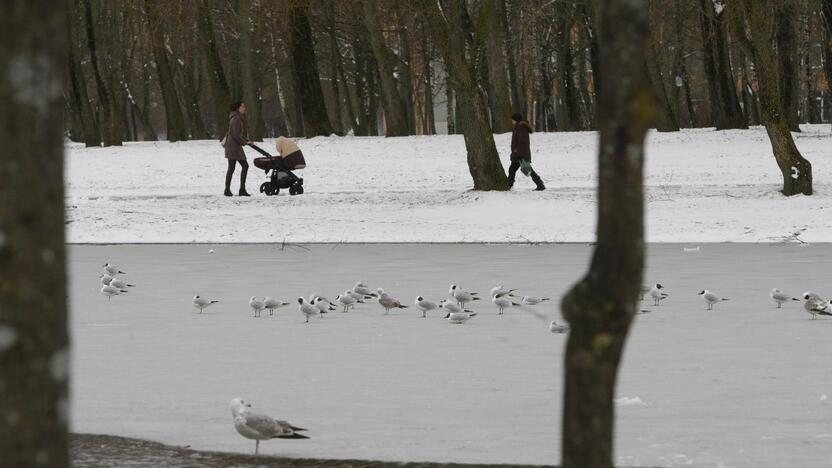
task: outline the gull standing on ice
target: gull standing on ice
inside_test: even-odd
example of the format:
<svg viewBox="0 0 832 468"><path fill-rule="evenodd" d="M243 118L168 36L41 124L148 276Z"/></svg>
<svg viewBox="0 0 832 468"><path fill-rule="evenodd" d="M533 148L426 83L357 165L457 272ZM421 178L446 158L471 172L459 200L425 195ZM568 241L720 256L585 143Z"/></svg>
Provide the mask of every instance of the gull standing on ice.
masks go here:
<svg viewBox="0 0 832 468"><path fill-rule="evenodd" d="M782 304L789 301L797 301L801 300L784 293L778 288L773 288L770 292L771 299L775 301L777 305L777 308L781 308Z"/></svg>
<svg viewBox="0 0 832 468"><path fill-rule="evenodd" d="M102 294L108 297L108 301L112 298L110 297L117 295L128 292L127 290L123 290L109 285L103 285L100 291Z"/></svg>
<svg viewBox="0 0 832 468"><path fill-rule="evenodd" d="M505 308L515 306L520 305L510 300L507 294L502 295L497 295L492 298L492 303L497 306L499 310L498 315L503 315Z"/></svg>
<svg viewBox="0 0 832 468"><path fill-rule="evenodd" d="M466 313L470 314L475 312L470 310L464 309L459 305L455 303L448 300L441 300L438 306L448 313L452 314L457 313Z"/></svg>
<svg viewBox="0 0 832 468"><path fill-rule="evenodd" d="M365 303L364 300L367 299L374 298L375 296L376 295L371 296L359 293L353 290L350 290L346 293L355 299L357 303Z"/></svg>
<svg viewBox="0 0 832 468"><path fill-rule="evenodd" d="M265 307L265 302L262 300L255 298L257 297L252 296L249 301L250 306L254 312L254 317L260 317L260 314Z"/></svg>
<svg viewBox="0 0 832 468"><path fill-rule="evenodd" d="M264 300L264 304L265 308L269 310L269 315L272 316L274 315L274 310L285 306L290 305L290 303L281 301L268 296L266 296Z"/></svg>
<svg viewBox="0 0 832 468"><path fill-rule="evenodd" d="M112 278L109 284L110 285L117 288L122 289L127 289L128 287L132 287L136 286L132 284L128 284L121 280L117 278Z"/></svg>
<svg viewBox="0 0 832 468"><path fill-rule="evenodd" d="M449 323L456 324L463 324L473 317L478 313L466 310L459 312L449 312L445 317Z"/></svg>
<svg viewBox="0 0 832 468"><path fill-rule="evenodd" d="M491 289L490 293L492 298L496 296L508 296L513 297L512 291L513 293L517 289L505 289L503 285L498 285Z"/></svg>
<svg viewBox="0 0 832 468"><path fill-rule="evenodd" d="M103 266L104 272L109 276L114 277L118 274L126 274L125 272L121 271L116 267L115 266L108 263L105 263Z"/></svg>
<svg viewBox="0 0 832 468"><path fill-rule="evenodd" d="M817 315L823 315L832 316L832 303L826 301L815 294L811 295L807 292L804 296L805 301L804 306L804 310L812 316L812 320L816 319Z"/></svg>
<svg viewBox="0 0 832 468"><path fill-rule="evenodd" d="M372 292L367 286L367 285L362 282L357 282L355 286L353 287L353 291L359 294L366 296L377 297L377 294Z"/></svg>
<svg viewBox="0 0 832 468"><path fill-rule="evenodd" d="M551 299L549 298L543 298L536 296L524 296L521 300L521 304L524 305L529 305L531 306L536 305L544 301L547 301Z"/></svg>
<svg viewBox="0 0 832 468"><path fill-rule="evenodd" d="M309 437L298 433L307 429L294 426L286 421L281 420L277 420L265 415L252 412L250 404L239 398L232 399L230 405L232 414L234 427L241 436L256 441L255 454L259 454L259 441L275 438L300 439L309 439Z"/></svg>
<svg viewBox="0 0 832 468"><path fill-rule="evenodd" d="M389 314L389 310L396 308L408 308L408 306L403 305L397 300L393 298L384 292L382 288L378 288L377 292L378 296L377 302L385 309L385 315Z"/></svg>
<svg viewBox="0 0 832 468"><path fill-rule="evenodd" d="M475 296L479 293L465 291L453 284L449 287L449 295L455 299L457 303L464 307L466 303L478 300L481 298Z"/></svg>
<svg viewBox="0 0 832 468"><path fill-rule="evenodd" d="M329 311L333 311L337 309L335 305L328 300L327 298L318 296L310 300L311 304L316 307L319 311L321 319L323 318L323 314L327 314Z"/></svg>
<svg viewBox="0 0 832 468"><path fill-rule="evenodd" d="M559 324L555 321L554 320L550 323L549 328L550 332L554 333L563 334L568 332L569 330L569 326L565 324Z"/></svg>
<svg viewBox="0 0 832 468"><path fill-rule="evenodd" d="M707 304L707 310L713 310L713 305L719 302L726 301L730 300L727 298L723 298L707 290L702 290L699 294Z"/></svg>
<svg viewBox="0 0 832 468"><path fill-rule="evenodd" d="M436 303L429 301L425 300L422 296L417 296L414 302L415 306L422 312L422 318L426 318L426 313L430 311L435 310L439 307Z"/></svg>
<svg viewBox="0 0 832 468"><path fill-rule="evenodd" d="M659 306L661 301L667 298L669 294L662 291L664 288L659 282L651 288L649 292L649 296L654 300L654 306Z"/></svg>
<svg viewBox="0 0 832 468"><path fill-rule="evenodd" d="M102 285L110 285L113 279L114 278L106 274L103 274L99 276Z"/></svg>
<svg viewBox="0 0 832 468"><path fill-rule="evenodd" d="M210 300L203 298L202 299L199 295L195 295L192 301L193 306L199 309L201 315L204 309L220 301L216 300Z"/></svg>
<svg viewBox="0 0 832 468"><path fill-rule="evenodd" d="M306 317L306 323L308 323L310 317L319 313L319 309L313 305L306 302L303 297L299 297L298 300L299 306L298 310Z"/></svg>
<svg viewBox="0 0 832 468"><path fill-rule="evenodd" d="M358 301L356 298L351 295L351 291L347 290L345 293L340 295L336 297L336 301L343 306L343 311L344 313L348 312L351 307Z"/></svg>

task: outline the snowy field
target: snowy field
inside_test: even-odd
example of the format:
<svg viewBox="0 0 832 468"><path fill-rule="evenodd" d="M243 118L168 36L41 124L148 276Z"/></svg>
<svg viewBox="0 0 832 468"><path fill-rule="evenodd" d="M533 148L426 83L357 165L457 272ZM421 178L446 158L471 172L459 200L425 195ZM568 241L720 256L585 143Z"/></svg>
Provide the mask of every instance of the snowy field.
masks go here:
<svg viewBox="0 0 832 468"><path fill-rule="evenodd" d="M597 133L591 132L533 134L531 141L534 166L546 182L548 191L532 192L533 182L519 174L515 190L509 193L472 193L462 136L440 136L392 138L322 137L299 141L309 167L297 173L305 179L305 195L269 197L257 193L264 173L252 167L247 188L254 195L249 199L222 197L226 164L219 144L213 140L178 143L129 143L121 148L89 148L69 143L66 161L68 242L81 243L280 242L573 242L594 241ZM782 183L764 128L742 131L686 130L681 132L649 135L646 170L647 198L647 239L652 242L775 242L798 237L805 241L832 241L832 133L829 125L816 125L795 136L798 147L813 164L816 196L784 198L778 192ZM496 135L498 149L507 168L510 134ZM267 140L262 146L272 148L273 140ZM256 153L247 149L250 161Z"/></svg>
<svg viewBox="0 0 832 468"><path fill-rule="evenodd" d="M287 456L472 462L553 463L559 460L563 352L567 336L548 333L547 321L559 317L558 299L586 267L590 248L585 245L314 245L304 247L271 245L69 246L73 352L72 430L145 438L197 449L251 452L255 445L234 431L227 402L233 397L245 397L259 410L308 428L311 441L265 441L260 452ZM832 320L811 320L798 302L776 309L767 292L775 286L796 295L808 288L830 296L828 276L832 245L698 244L666 244L649 246L647 281L661 281L671 295L665 304L637 317L625 353L617 394L617 463L624 466L827 467L832 444ZM492 303L472 305L481 314L464 325L451 325L434 313L424 320L412 309L384 316L378 304L366 304L347 314L334 313L305 325L295 306L280 310L275 317L252 318L247 303L249 295L268 295L290 299L317 291L334 296L362 279L410 303L417 293L438 301L452 282L483 293L498 282L525 292L553 297L552 301L532 309L515 308L498 317ZM146 155L132 159L101 150L88 155L109 165L123 158L126 168L168 160L168 175L144 181L149 187L130 193L113 173L104 182L109 197L120 197L124 207L139 200L144 209L205 224L231 216L233 203L211 195L202 166L184 170L203 156ZM108 300L98 294L98 274L107 260L127 271L126 280L137 285L129 294ZM349 197L331 192L296 199L250 200L252 208L238 209L254 218L268 207L292 206ZM482 205L457 193L464 206L495 206L495 200L523 199L530 204L561 206L554 189L541 200L526 191L490 197ZM731 299L709 312L696 294L705 287ZM150 195L154 189L178 193L192 204L172 214L167 197ZM194 293L222 301L199 316L189 303ZM88 226L83 234L101 242L110 231L120 241L134 221L120 230L108 222L99 237ZM181 237L181 227L156 224L138 232ZM389 201L396 192L377 178L375 196ZM266 236L265 225L279 231L281 222L251 226L251 237ZM359 206L354 209L370 223L380 212ZM693 152L694 143L666 143L680 153ZM756 202L750 197L729 211L738 215ZM194 215L197 200L217 207ZM652 202L668 209L693 201ZM102 218L117 210L102 200ZM800 141L804 148L820 146L807 136ZM802 206L826 199L784 201ZM817 164L821 191L827 173ZM731 206L722 195L712 206ZM307 214L307 224L318 226L314 213ZM174 180L191 181L191 185L174 188ZM659 166L671 170L669 154ZM718 189L695 185L700 190L714 194ZM389 227L393 233L407 233L401 226ZM767 192L762 184L746 190ZM87 155L74 154L73 165ZM737 158L751 165L750 155Z"/></svg>

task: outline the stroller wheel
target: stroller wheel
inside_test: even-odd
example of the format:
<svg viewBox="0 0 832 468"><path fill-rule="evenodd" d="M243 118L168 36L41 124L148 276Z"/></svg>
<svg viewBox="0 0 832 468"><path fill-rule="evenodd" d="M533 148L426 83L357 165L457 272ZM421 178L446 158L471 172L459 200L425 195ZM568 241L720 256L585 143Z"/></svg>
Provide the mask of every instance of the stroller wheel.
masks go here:
<svg viewBox="0 0 832 468"><path fill-rule="evenodd" d="M259 191L262 193L266 192L269 188L271 184L269 182L265 182L261 184Z"/></svg>

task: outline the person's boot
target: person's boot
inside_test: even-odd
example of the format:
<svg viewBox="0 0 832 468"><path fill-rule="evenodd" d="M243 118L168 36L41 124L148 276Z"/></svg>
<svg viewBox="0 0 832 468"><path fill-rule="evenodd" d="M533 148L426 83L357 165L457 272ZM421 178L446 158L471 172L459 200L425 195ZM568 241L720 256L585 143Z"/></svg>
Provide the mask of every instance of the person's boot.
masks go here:
<svg viewBox="0 0 832 468"><path fill-rule="evenodd" d="M241 196L250 196L250 194L246 191L245 187L241 187L238 195Z"/></svg>
<svg viewBox="0 0 832 468"><path fill-rule="evenodd" d="M541 179L535 172L531 172L531 177L532 179L536 185L535 191L541 191L545 190L545 187L542 180Z"/></svg>
<svg viewBox="0 0 832 468"><path fill-rule="evenodd" d="M509 184L509 190L511 190L513 186L515 181L513 177L512 179L511 176L508 180Z"/></svg>
<svg viewBox="0 0 832 468"><path fill-rule="evenodd" d="M224 195L228 197L234 196L233 195L229 188L226 188L224 192Z"/></svg>

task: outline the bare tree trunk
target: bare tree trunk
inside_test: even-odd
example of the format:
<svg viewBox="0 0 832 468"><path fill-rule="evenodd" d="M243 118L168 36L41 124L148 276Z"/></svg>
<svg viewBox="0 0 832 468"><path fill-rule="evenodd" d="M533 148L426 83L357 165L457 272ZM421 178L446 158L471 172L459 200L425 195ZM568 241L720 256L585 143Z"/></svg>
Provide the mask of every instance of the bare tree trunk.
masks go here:
<svg viewBox="0 0 832 468"><path fill-rule="evenodd" d="M122 143L122 132L120 116L114 112L114 96L102 76L96 45L95 32L93 21L92 6L89 0L82 0L84 11L86 37L98 95L99 105L102 115L99 127L103 141L104 146L120 146Z"/></svg>
<svg viewBox="0 0 832 468"><path fill-rule="evenodd" d="M565 388L563 404L562 468L611 468L613 464L614 405L613 400L621 355L638 301L644 263L643 185L644 139L655 112L654 93L644 73L645 53L648 45L646 0L603 0L597 2L596 26L599 35L600 71L604 76L619 77L614 83L606 79L598 91L598 123L600 131L599 158L597 242L588 273L565 295L561 307L570 327L565 360Z"/></svg>
<svg viewBox="0 0 832 468"><path fill-rule="evenodd" d="M747 0L736 0L728 6L733 24L732 30L744 48L752 54L759 83L759 95L762 119L770 139L774 156L783 176L783 194L789 196L799 194L812 195L812 167L810 162L802 157L795 144L783 108L778 80L779 70L777 58L771 46L772 39L769 26L772 22L773 9L771 1Z"/></svg>
<svg viewBox="0 0 832 468"><path fill-rule="evenodd" d="M561 96L565 113L559 120L560 124L559 129L567 131L580 130L584 129L579 112L579 93L575 86L574 73L574 60L571 37L571 31L574 23L572 19L560 19L558 30L560 37L559 47L560 67L560 88L562 92ZM548 83L544 81L544 85L548 87Z"/></svg>
<svg viewBox="0 0 832 468"><path fill-rule="evenodd" d="M67 327L67 311L63 159L63 97L61 92L66 79L68 52L66 10L51 3L20 1L5 9L0 18L0 76L0 136L4 143L0 166L0 322L0 458L0 465L11 467L69 467L68 448L70 348Z"/></svg>
<svg viewBox="0 0 832 468"><path fill-rule="evenodd" d="M832 0L821 0L821 9L823 20L823 24L826 36L823 47L824 51L824 69L826 77L827 87L826 95L828 103L832 104L832 99L828 98L832 95ZM832 111L827 106L827 113L832 119Z"/></svg>
<svg viewBox="0 0 832 468"><path fill-rule="evenodd" d="M230 93L223 65L218 50L214 33L214 27L208 0L200 0L197 4L199 15L197 27L200 41L203 47L215 108L217 123L215 137L222 138L226 133L229 121L228 116L230 112L229 107L231 103Z"/></svg>
<svg viewBox="0 0 832 468"><path fill-rule="evenodd" d="M503 24L504 19L499 16L505 12L504 0L486 0L482 5L483 10L480 14L485 15L488 27L486 39L490 91L494 104L491 109L492 117L492 130L496 133L506 133L512 131L511 117L512 113L510 94L510 86L508 78L505 45L506 41Z"/></svg>
<svg viewBox="0 0 832 468"><path fill-rule="evenodd" d="M779 78L780 94L783 105L784 115L791 131L799 132L799 111L800 93L799 62L797 32L797 14L794 0L779 0L777 6L775 39L777 46L777 56L779 63Z"/></svg>
<svg viewBox="0 0 832 468"><path fill-rule="evenodd" d="M386 136L391 137L408 135L408 122L404 102L398 88L398 79L396 78L395 63L397 59L384 42L384 38L378 12L378 5L376 0L363 0L363 12L366 28L369 34L369 40L378 66L381 89L382 105L384 109L386 124Z"/></svg>
<svg viewBox="0 0 832 468"><path fill-rule="evenodd" d="M659 62L651 40L647 45L648 49L645 59L644 64L654 95L654 99L657 104L657 114L655 122L656 129L660 132L664 132L679 131L679 126L678 121L670 104L664 84L664 80L660 68Z"/></svg>
<svg viewBox="0 0 832 468"><path fill-rule="evenodd" d="M251 140L259 141L263 138L260 130L263 124L262 108L255 67L255 59L251 36L253 27L251 13L251 0L237 0L237 14L239 34L239 56L243 96L243 100L247 105L246 119L248 135Z"/></svg>
<svg viewBox="0 0 832 468"><path fill-rule="evenodd" d="M729 58L727 39L723 10L716 12L713 0L699 0L701 26L703 41L705 75L708 83L712 121L718 130L748 127L737 97L736 88ZM751 112L747 105L745 112Z"/></svg>
<svg viewBox="0 0 832 468"><path fill-rule="evenodd" d="M333 134L333 129L328 117L321 85L311 28L308 15L308 5L306 1L296 1L291 3L292 33L292 57L294 66L295 84L299 91L300 106L302 110L302 115L304 135L308 137L323 135L327 136Z"/></svg>
<svg viewBox="0 0 832 468"><path fill-rule="evenodd" d="M179 99L174 83L172 70L169 62L165 45L165 39L162 21L158 11L159 5L151 0L145 0L145 7L149 25L154 60L156 64L156 70L165 108L167 135L167 140L172 142L188 140L184 119L179 103Z"/></svg>
<svg viewBox="0 0 832 468"><path fill-rule="evenodd" d="M328 27L328 35L330 59L330 85L333 98L332 112L334 118L332 123L336 134L341 135L345 134L343 123L342 101L339 83L339 74L338 72L341 58L337 40L337 33L334 9L326 9L325 13ZM348 95L345 100L349 100Z"/></svg>
<svg viewBox="0 0 832 468"><path fill-rule="evenodd" d="M67 7L67 26L69 41L68 53L69 75L71 83L71 89L77 103L77 109L82 128L86 147L101 146L101 137L97 126L87 90L85 77L79 55L78 38L76 29L80 21L74 0L69 0Z"/></svg>
<svg viewBox="0 0 832 468"><path fill-rule="evenodd" d="M450 77L446 69L445 78L446 104L447 120L446 118L447 133L450 135L458 133L455 123L455 116L456 114L454 102L454 95L453 88L450 81Z"/></svg>
<svg viewBox="0 0 832 468"><path fill-rule="evenodd" d="M460 112L466 116L460 120L466 145L469 171L472 177L475 190L509 190L509 182L499 158L488 118L488 108L485 95L477 80L477 71L472 65L466 55L466 34L463 28L464 18L467 14L465 0L451 0L441 13L437 2L429 0L418 0L416 5L433 32L433 36L444 59L456 97Z"/></svg>

